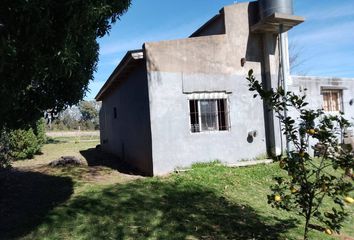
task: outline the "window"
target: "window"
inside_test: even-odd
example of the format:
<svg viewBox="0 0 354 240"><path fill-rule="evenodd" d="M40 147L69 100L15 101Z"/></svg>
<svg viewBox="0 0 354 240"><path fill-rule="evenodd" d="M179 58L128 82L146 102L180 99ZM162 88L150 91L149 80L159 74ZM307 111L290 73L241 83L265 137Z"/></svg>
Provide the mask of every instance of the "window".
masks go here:
<svg viewBox="0 0 354 240"><path fill-rule="evenodd" d="M191 132L196 133L194 132L215 131L224 131L229 130L229 126L227 106L227 99L205 99L197 100L191 99L193 100L189 100L190 110L190 114Z"/></svg>
<svg viewBox="0 0 354 240"><path fill-rule="evenodd" d="M113 109L114 120L115 119L117 119L117 110L115 106Z"/></svg>
<svg viewBox="0 0 354 240"><path fill-rule="evenodd" d="M336 112L343 111L342 106L342 90L324 90L322 91L323 97L323 107L324 111L329 112Z"/></svg>

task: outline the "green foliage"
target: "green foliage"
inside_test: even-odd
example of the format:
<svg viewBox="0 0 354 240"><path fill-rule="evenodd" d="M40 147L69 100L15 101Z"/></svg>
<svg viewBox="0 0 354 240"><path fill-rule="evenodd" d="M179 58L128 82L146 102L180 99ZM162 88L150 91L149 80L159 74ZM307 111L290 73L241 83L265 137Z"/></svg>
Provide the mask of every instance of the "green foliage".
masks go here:
<svg viewBox="0 0 354 240"><path fill-rule="evenodd" d="M9 168L11 165L11 157L9 153L9 141L8 134L5 130L1 130L3 131L0 131L0 169L2 169Z"/></svg>
<svg viewBox="0 0 354 240"><path fill-rule="evenodd" d="M33 127L29 127L26 129L22 129L10 130L8 133L8 156L16 160L31 158L36 154L40 152L41 148L46 141L45 130L45 123L43 119L39 119Z"/></svg>
<svg viewBox="0 0 354 240"><path fill-rule="evenodd" d="M95 101L81 101L79 105L80 113L81 111L82 116L81 120L86 121L97 121L98 117L98 111L95 106Z"/></svg>
<svg viewBox="0 0 354 240"><path fill-rule="evenodd" d="M45 127L45 122L43 118L37 121L34 129L34 133L36 136L38 143L40 146L41 147L45 144L47 139L46 140Z"/></svg>
<svg viewBox="0 0 354 240"><path fill-rule="evenodd" d="M62 131L73 130L77 130L79 126L79 121L74 118L71 116L66 114L57 119L55 119L52 123L51 128L47 130L57 130Z"/></svg>
<svg viewBox="0 0 354 240"><path fill-rule="evenodd" d="M39 119L44 110L55 108L59 110L66 106L75 104L84 96L97 65L99 46L96 39L102 37L108 33L113 23L126 11L130 4L130 0L65 0L61 1L53 0L32 1L22 0L1 0L0 5L0 119L0 127L5 127L13 129L25 127Z"/></svg>
<svg viewBox="0 0 354 240"><path fill-rule="evenodd" d="M306 96L299 96L291 92L285 92L281 87L276 90L265 90L259 81L257 81L253 75L253 71L251 69L247 78L249 82L249 90L257 92L254 97L260 96L272 110L274 110L281 122L283 134L287 136L292 148L287 156L275 159L279 162L280 167L287 172L288 177L284 177L280 176L275 178L276 184L270 188L274 192L268 196L268 203L274 207L289 211L294 210L306 219L305 227L304 238L307 239L310 226L323 231L327 228L327 233L331 234L334 231L339 232L342 226L343 221L348 214L345 208L344 197L348 196L353 187L351 179L345 177L345 170L354 168L353 154L341 147L341 143L339 138L345 129L350 126L349 122L344 118L342 113L338 115L329 115L324 113L322 109L312 110L305 107L309 104L305 101ZM321 147L321 158L317 159L310 156L309 151L309 144L314 141L318 142L314 150L319 151L317 148ZM295 110L298 114L300 122L296 122L295 118L284 115L283 110ZM315 226L311 225L312 217L322 224L322 226ZM335 207L329 208L325 208L325 202L332 202Z"/></svg>
<svg viewBox="0 0 354 240"><path fill-rule="evenodd" d="M17 160L21 159L32 158L39 150L39 144L36 136L34 133L32 128L27 129L29 130L20 129L14 130L10 132L9 136L9 140L10 154L13 158Z"/></svg>
<svg viewBox="0 0 354 240"><path fill-rule="evenodd" d="M98 117L100 105L97 101L81 101L77 106L75 105L71 107L66 108L65 110L60 112L58 118L54 120L50 126L48 124L48 130L59 130L63 131L70 130L79 130L77 129L86 130L99 130L99 117Z"/></svg>

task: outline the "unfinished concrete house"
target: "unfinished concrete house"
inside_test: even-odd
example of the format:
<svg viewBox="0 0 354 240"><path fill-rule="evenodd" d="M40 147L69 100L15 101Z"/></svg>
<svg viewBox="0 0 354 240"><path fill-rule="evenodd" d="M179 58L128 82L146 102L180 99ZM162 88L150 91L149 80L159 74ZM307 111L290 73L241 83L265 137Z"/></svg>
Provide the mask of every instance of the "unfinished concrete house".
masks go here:
<svg viewBox="0 0 354 240"><path fill-rule="evenodd" d="M224 7L220 12L188 38L175 40L145 43L141 49L128 52L106 82L96 97L96 101L102 101L102 108L100 113L101 145L103 150L115 154L119 159L135 167L147 175L158 175L168 173L179 167L187 167L196 162L208 162L216 159L227 164L232 164L243 159L251 159L260 156L276 154L280 147L279 125L272 112L267 111L262 101L258 98L254 99L249 91L245 78L249 69L253 69L256 77L268 88L277 88L279 73L287 76L289 67L287 53L287 31L305 20L292 14L292 0L259 0L258 2L240 3ZM300 77L293 80L293 88L301 91L302 87L313 88L306 85L313 84L315 94L319 104L322 98L334 99L337 90L342 91L342 100L346 93L343 83L334 83L330 81L322 86L322 83L308 82ZM342 105L333 105L330 100L324 107L330 110L338 110ZM339 86L332 89L332 85Z"/></svg>

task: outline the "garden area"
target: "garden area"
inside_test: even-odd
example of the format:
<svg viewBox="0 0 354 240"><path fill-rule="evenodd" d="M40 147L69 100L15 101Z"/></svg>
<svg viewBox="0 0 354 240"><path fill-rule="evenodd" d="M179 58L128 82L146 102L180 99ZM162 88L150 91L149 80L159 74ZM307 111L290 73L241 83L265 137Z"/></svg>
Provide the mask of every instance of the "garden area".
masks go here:
<svg viewBox="0 0 354 240"><path fill-rule="evenodd" d="M100 154L95 147L99 140L67 138L53 138L43 146L42 153L33 159L14 162L12 170L5 170L1 173L0 224L0 239L208 239L301 239L303 234L303 219L294 213L272 208L267 202L267 195L271 193L269 188L274 182L272 177L281 175L279 164L259 165L250 167L234 168L225 167L219 163L199 164L194 165L191 170L162 177L145 178L129 174L130 170L119 165L111 156ZM348 204L344 207L352 216L345 222L340 235L334 234L330 236L321 231L312 230L309 235L309 239L354 239L354 229L353 206ZM67 167L50 167L48 163L63 156L74 156L82 160L83 165Z"/></svg>

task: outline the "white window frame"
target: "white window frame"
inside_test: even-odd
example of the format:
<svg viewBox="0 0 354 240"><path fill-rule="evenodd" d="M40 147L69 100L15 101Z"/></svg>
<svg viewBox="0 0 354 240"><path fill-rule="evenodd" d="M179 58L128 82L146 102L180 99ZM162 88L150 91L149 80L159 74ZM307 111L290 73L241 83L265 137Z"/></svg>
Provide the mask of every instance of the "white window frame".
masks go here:
<svg viewBox="0 0 354 240"><path fill-rule="evenodd" d="M224 92L216 92L212 93L196 93L188 94L189 117L189 121L190 131L193 134L201 133L222 132L229 132L231 128L230 111L230 102L228 96L229 95ZM216 127L215 129L205 130L202 129L202 122L201 101L203 101L212 100L216 102L215 106L216 120ZM192 100L197 102L198 116L198 125L199 131L193 131L193 127L192 125L190 103L191 99ZM220 126L218 114L219 111L217 101L220 100L224 100L225 106L224 112L225 124L225 130L220 130Z"/></svg>

